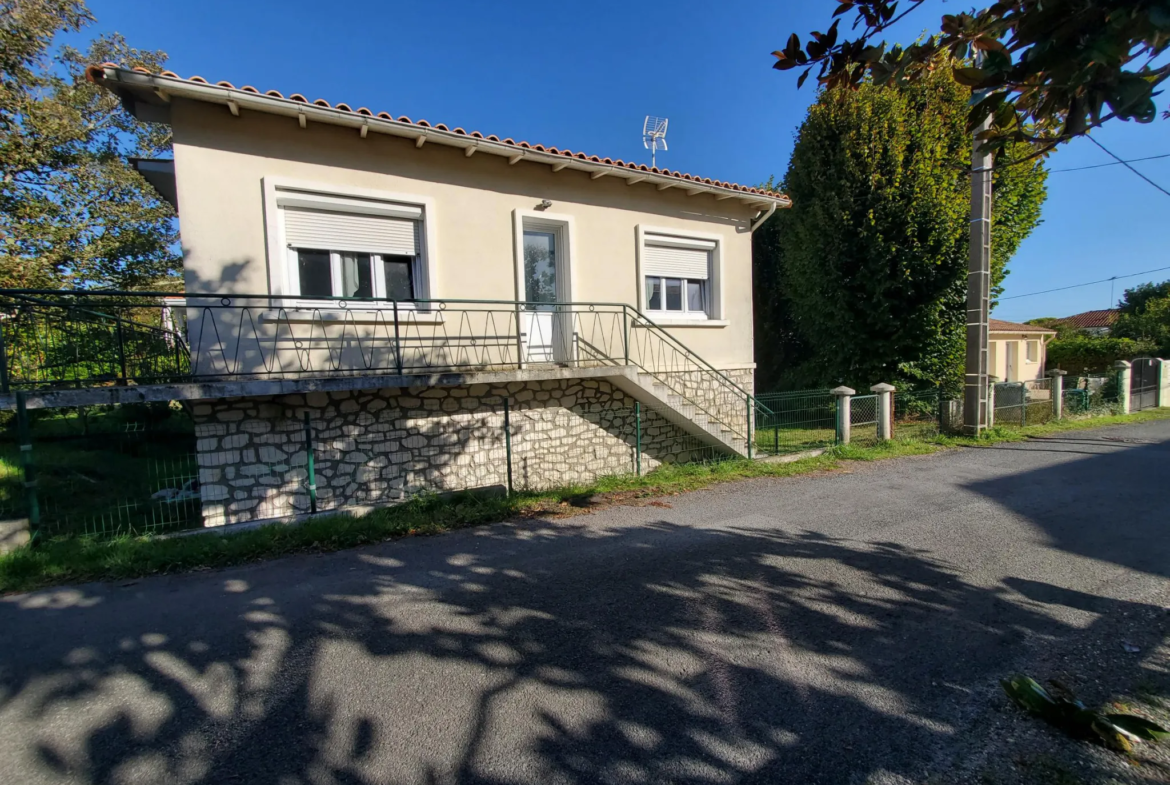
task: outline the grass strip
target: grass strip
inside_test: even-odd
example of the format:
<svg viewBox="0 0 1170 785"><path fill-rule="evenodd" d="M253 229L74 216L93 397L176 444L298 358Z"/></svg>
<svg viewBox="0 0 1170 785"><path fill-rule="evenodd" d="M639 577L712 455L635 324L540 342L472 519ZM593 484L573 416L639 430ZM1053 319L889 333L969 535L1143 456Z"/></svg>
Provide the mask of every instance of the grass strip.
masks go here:
<svg viewBox="0 0 1170 785"><path fill-rule="evenodd" d="M703 464L665 465L644 476L625 475L599 478L595 483L540 492L519 492L509 497L467 493L444 496L426 496L360 516L326 515L296 525L274 524L226 534L202 533L183 537L129 536L111 539L80 537L51 540L20 548L0 557L0 592L21 591L54 584L125 580L156 574L219 568L298 553L327 552L370 544L398 537L425 535L518 518L572 516L607 506L703 489L717 484L760 477L786 477L838 469L845 461L869 461L928 454L960 446L981 447L1072 431L1170 418L1170 409L1127 415L1063 421L1017 429L994 428L977 438L945 436L924 440L898 439L874 446L843 445L822 454L786 463L739 460Z"/></svg>

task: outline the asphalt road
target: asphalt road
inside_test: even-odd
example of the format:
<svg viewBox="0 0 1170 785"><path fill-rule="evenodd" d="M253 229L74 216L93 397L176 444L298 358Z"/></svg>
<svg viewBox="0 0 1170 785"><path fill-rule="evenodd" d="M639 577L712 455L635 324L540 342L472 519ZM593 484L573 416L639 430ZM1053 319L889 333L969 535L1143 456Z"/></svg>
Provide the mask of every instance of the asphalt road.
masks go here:
<svg viewBox="0 0 1170 785"><path fill-rule="evenodd" d="M562 521L504 525L326 555L300 557L230 570L42 591L0 600L0 780L7 783L651 783L857 783L918 781L984 709L998 679L1040 648L1071 645L1109 617L1161 600L1169 577L1170 420L1049 440L852 466L852 472L741 483L667 499L668 506L620 507Z"/></svg>

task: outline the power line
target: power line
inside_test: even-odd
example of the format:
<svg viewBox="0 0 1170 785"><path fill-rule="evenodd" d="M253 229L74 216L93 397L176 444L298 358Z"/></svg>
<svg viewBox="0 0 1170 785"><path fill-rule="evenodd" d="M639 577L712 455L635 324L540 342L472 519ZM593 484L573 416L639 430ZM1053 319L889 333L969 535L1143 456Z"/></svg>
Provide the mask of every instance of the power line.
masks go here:
<svg viewBox="0 0 1170 785"><path fill-rule="evenodd" d="M1166 195L1170 197L1170 192L1147 177L1118 156L1106 148L1099 142L1086 134L1087 138L1110 156L1151 185Z"/></svg>
<svg viewBox="0 0 1170 785"><path fill-rule="evenodd" d="M1126 278L1135 277L1166 270L1170 270L1170 266L1141 272L1113 277L1105 279L1036 292L999 298L1001 300L1015 299L1062 291L1114 281Z"/></svg>
<svg viewBox="0 0 1170 785"><path fill-rule="evenodd" d="M1114 166L1123 164L1139 162L1159 159L1170 158L1170 153L1158 155L1123 161L1116 161L1108 163L1078 167L1061 169L1049 170L1049 174L1054 173L1079 171Z"/></svg>

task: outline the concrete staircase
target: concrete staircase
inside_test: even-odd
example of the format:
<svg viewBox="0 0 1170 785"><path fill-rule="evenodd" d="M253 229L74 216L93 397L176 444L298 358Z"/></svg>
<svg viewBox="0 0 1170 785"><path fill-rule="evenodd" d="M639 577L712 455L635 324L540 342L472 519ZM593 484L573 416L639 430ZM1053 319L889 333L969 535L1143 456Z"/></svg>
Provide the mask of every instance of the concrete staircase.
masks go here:
<svg viewBox="0 0 1170 785"><path fill-rule="evenodd" d="M651 407L669 421L709 446L714 447L727 454L739 457L748 457L747 443L741 434L715 418L696 404L675 392L661 382L652 374L628 366L615 369L616 373L609 379L614 385L643 404Z"/></svg>

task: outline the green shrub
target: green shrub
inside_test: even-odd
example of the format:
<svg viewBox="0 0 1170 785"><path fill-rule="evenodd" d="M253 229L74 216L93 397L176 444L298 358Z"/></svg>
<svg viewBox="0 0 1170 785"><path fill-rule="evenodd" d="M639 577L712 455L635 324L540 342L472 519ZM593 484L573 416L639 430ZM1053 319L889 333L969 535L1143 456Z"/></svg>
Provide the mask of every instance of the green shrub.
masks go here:
<svg viewBox="0 0 1170 785"><path fill-rule="evenodd" d="M1111 371L1115 362L1154 354L1156 348L1151 342L1134 340L1126 338L1098 337L1080 335L1072 338L1052 340L1047 347L1048 367L1065 370L1071 373L1092 372L1098 373Z"/></svg>

